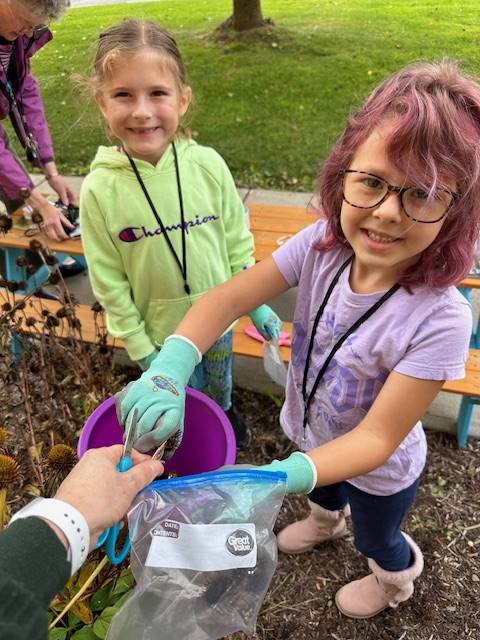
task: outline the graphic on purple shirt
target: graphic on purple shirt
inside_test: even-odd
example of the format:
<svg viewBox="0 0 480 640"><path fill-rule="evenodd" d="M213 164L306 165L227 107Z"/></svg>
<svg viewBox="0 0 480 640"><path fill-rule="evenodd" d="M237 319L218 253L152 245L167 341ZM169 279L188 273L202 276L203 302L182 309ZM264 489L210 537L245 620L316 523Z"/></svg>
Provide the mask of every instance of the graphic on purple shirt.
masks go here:
<svg viewBox="0 0 480 640"><path fill-rule="evenodd" d="M335 354L322 379L310 407L305 441L302 428L304 405L302 394L302 384L309 341L315 317L334 275L352 251L344 247L321 252L312 245L323 236L325 223L319 221L298 234L273 253L273 257L282 274L291 286L299 286L293 328L292 357L288 373L285 402L281 414L281 424L287 435L303 450L314 448L355 428L364 419L386 380L392 371L415 378L431 380L460 379L464 374L472 322L470 306L454 286L441 291L418 288L409 293L402 287L349 337ZM337 341L384 293L358 294L350 289L348 267L342 274L323 313L315 336L307 379L307 393L311 390L317 374ZM419 421L384 465L365 475L348 481L361 489L377 495L390 495L410 486L420 475L426 459L426 442L422 426Z"/></svg>

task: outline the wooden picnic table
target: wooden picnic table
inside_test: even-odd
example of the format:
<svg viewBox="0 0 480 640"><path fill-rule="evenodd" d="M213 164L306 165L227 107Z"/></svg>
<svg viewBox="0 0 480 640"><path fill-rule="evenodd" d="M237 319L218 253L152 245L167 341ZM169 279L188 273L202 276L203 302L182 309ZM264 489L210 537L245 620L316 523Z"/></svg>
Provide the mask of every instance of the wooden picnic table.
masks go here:
<svg viewBox="0 0 480 640"><path fill-rule="evenodd" d="M318 218L316 214L304 207L293 207L281 205L247 203L249 210L251 230L255 240L255 259L259 261L271 255L273 251L302 229L315 222ZM21 250L29 249L31 239L36 239L50 248L52 252L68 255L80 256L84 255L81 238L69 239L63 242L56 242L49 239L41 232L32 237L25 236L24 229L15 227L6 234L0 237L0 248L5 250L8 264L6 278L19 279L14 277L14 262ZM458 286L465 289L480 289L480 277L468 277L460 282Z"/></svg>
<svg viewBox="0 0 480 640"><path fill-rule="evenodd" d="M251 203L249 207L250 223L255 242L255 257L258 262L268 256L277 248L300 230L313 223L316 219L315 213L307 212L303 207L292 207ZM6 235L0 238L0 247L7 251L11 249L22 250L28 249L32 238L49 247L51 251L68 255L83 256L84 252L81 238L69 239L62 242L51 241L42 231L31 237L26 236L23 228L14 226Z"/></svg>

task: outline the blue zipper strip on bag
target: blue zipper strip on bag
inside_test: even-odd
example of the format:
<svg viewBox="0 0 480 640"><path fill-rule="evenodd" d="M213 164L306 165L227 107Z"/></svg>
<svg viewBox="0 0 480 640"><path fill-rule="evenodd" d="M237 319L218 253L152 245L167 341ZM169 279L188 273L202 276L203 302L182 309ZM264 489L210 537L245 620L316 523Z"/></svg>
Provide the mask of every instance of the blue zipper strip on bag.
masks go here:
<svg viewBox="0 0 480 640"><path fill-rule="evenodd" d="M231 470L207 472L193 475L161 480L155 480L143 490L167 489L176 488L180 486L185 486L203 484L219 484L229 480L239 481L242 480L255 480L258 482L270 482L273 480L278 480L287 481L287 473L280 471L262 471L253 469L251 470Z"/></svg>

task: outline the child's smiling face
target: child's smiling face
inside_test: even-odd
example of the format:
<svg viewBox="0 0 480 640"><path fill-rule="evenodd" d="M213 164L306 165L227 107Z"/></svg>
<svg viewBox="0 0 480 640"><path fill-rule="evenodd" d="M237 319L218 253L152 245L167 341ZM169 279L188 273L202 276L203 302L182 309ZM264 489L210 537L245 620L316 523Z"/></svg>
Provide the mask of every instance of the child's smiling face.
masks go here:
<svg viewBox="0 0 480 640"><path fill-rule="evenodd" d="M112 63L111 72L103 84L97 102L112 134L121 141L125 150L132 156L155 165L159 160L174 137L179 126L180 120L187 110L191 100L191 91L189 87L180 88L174 73L161 54L149 48L144 48L132 56L121 54Z"/></svg>
<svg viewBox="0 0 480 640"><path fill-rule="evenodd" d="M404 213L399 194L389 193L385 200L376 206L368 208L356 208L344 200L342 204L340 219L342 230L355 255L351 273L351 285L353 289L362 292L372 292L385 289L394 284L402 272L417 262L421 253L435 240L443 225L446 217L436 222L427 224L414 221ZM392 121L387 121L374 130L371 134L357 149L348 169L374 174L394 186L401 187L408 186L405 175L389 160L386 150L386 141L393 125ZM448 186L454 191L456 185L452 184Z"/></svg>

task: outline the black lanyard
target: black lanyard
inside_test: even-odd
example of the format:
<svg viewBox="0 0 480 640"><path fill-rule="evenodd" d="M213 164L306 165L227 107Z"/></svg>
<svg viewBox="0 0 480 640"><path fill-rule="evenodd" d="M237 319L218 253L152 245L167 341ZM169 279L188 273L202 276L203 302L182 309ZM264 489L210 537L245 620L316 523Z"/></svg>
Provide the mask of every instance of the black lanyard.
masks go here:
<svg viewBox="0 0 480 640"><path fill-rule="evenodd" d="M15 50L12 46L12 51L8 69L0 62L5 75L5 84L0 80L0 89L7 99L9 103L11 119L20 141L26 150L29 162L37 162L45 172L43 164L40 158L38 145L30 131L24 114L17 99L11 82L9 78L9 71L14 65Z"/></svg>
<svg viewBox="0 0 480 640"><path fill-rule="evenodd" d="M185 294L189 295L191 291L187 278L186 234L184 211L179 169L178 160L175 144L172 141L172 149L174 160L178 195L179 199L181 223L182 243L182 260L181 262L173 246L166 229L161 219L158 214L139 172L137 167L132 157L124 150L127 157L146 198L154 216L159 224L168 246L180 270L184 283Z"/></svg>
<svg viewBox="0 0 480 640"><path fill-rule="evenodd" d="M342 273L353 260L353 256L350 256L340 267L329 286L329 287L316 315L311 334L304 371L302 385L302 396L304 404L303 429L303 439L305 442L309 408L319 385L331 361L336 353L348 337L355 331L374 313L378 310L381 305L397 291L401 287L397 282L378 300L345 332L335 344L328 355L316 377L315 381L309 393L307 395L307 380L313 346L318 325L325 308L336 285Z"/></svg>

